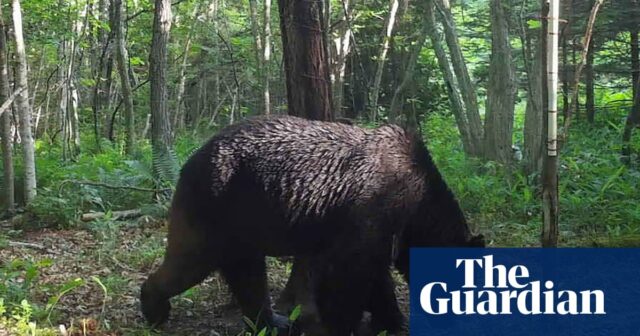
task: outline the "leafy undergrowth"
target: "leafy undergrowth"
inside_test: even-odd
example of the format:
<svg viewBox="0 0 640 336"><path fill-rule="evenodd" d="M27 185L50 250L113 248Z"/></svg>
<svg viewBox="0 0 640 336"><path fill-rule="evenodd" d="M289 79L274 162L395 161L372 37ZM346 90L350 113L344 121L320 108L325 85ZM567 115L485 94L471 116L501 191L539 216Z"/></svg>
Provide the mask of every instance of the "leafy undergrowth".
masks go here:
<svg viewBox="0 0 640 336"><path fill-rule="evenodd" d="M613 122L609 122L607 127L574 124L569 142L561 151L559 172L560 246L640 246L640 173L636 157L630 166L622 164L619 156L621 131ZM459 135L452 117L432 113L423 125L426 141L439 169L458 198L463 208L473 224L489 238L493 246L512 247L539 246L541 222L540 188L535 187L538 175L524 176L520 167L506 167L496 163L466 158L462 149ZM636 152L640 149L640 137L636 136L633 144Z"/></svg>
<svg viewBox="0 0 640 336"><path fill-rule="evenodd" d="M68 331L72 326L79 330L83 320L94 321L89 335L148 335L154 333L144 325L139 309L138 293L140 284L162 260L165 232L162 222L145 223L144 218L135 223L117 222L98 222L84 229L68 230L43 230L39 232L31 232L15 238L19 243L10 244L1 251L2 269L12 275L4 277L1 296L11 298L6 302L12 305L26 299L31 307L30 320L40 326L58 329L61 323ZM159 334L168 335L214 335L208 330L215 330L222 335L235 335L239 330L239 313L227 305L230 297L225 284L215 276L173 300L172 318ZM23 319L24 314L11 314ZM15 328L19 319L13 318ZM20 307L8 307L8 311Z"/></svg>
<svg viewBox="0 0 640 336"><path fill-rule="evenodd" d="M230 293L224 281L215 273L201 284L172 299L171 319L158 331L152 331L145 324L139 309L139 288L144 279L160 264L164 252L166 229L164 222L144 217L134 222L98 221L73 230L42 230L3 236L0 251L0 319L0 335L70 335L74 336L151 335L243 335L241 312L232 302ZM292 265L274 258L268 258L270 289L274 301L285 284ZM406 311L408 307L408 290L401 282L398 287L399 301Z"/></svg>

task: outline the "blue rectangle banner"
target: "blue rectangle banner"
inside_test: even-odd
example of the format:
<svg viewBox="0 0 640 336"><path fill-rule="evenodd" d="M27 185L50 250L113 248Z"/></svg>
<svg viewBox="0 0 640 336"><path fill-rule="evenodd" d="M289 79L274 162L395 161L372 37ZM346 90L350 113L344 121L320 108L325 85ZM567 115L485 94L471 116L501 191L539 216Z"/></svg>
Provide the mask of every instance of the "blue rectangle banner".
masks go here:
<svg viewBox="0 0 640 336"><path fill-rule="evenodd" d="M410 263L410 332L411 336L430 335L564 335L640 335L640 248L560 248L556 249L524 248L412 248Z"/></svg>

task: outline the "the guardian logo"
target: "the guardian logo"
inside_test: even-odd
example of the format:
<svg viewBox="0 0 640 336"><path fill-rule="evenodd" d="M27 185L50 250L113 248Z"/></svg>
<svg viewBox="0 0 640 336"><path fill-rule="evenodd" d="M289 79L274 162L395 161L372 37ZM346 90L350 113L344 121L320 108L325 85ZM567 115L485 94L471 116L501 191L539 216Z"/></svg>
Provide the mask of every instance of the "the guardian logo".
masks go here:
<svg viewBox="0 0 640 336"><path fill-rule="evenodd" d="M606 315L605 308L605 293L601 290L586 290L576 291L564 289L560 290L554 289L554 282L550 280L543 281L537 280L531 281L528 268L523 265L518 265L508 268L504 265L494 263L493 255L486 255L481 258L473 259L456 259L454 267L464 273L464 283L461 290L451 290L445 282L431 282L422 287L420 294L420 305L426 314L435 315L453 314L458 315L508 315L512 314L533 315L543 314L552 315ZM484 272L484 283L476 283L476 272Z"/></svg>

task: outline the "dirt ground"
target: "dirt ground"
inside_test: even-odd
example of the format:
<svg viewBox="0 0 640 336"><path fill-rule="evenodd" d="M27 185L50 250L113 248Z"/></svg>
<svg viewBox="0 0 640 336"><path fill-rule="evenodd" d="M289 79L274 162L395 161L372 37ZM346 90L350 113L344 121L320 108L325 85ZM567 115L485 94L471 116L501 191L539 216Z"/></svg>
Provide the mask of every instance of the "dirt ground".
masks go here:
<svg viewBox="0 0 640 336"><path fill-rule="evenodd" d="M45 323L57 329L63 324L65 330L84 328L86 335L218 335L237 335L242 332L241 313L231 301L227 286L218 275L212 275L201 284L172 299L172 308L170 320L159 332L153 332L145 326L139 308L138 292L141 284L148 274L160 264L164 250L165 227L163 222L141 219L134 223L95 223L83 229L65 230L45 230L21 234L11 238L4 248L0 249L0 266L18 259L34 262L50 259L49 265L41 267L31 287L29 301L43 308L52 298L59 297ZM274 302L286 282L291 265L269 257L269 278L272 297ZM408 317L408 288L400 280L397 289L400 305Z"/></svg>

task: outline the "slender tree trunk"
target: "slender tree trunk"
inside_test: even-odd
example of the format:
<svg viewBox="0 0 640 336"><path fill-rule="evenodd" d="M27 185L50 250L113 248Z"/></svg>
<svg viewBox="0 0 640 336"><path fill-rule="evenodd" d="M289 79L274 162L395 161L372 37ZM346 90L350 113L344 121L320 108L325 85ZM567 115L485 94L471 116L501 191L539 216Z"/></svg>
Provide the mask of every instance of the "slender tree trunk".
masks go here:
<svg viewBox="0 0 640 336"><path fill-rule="evenodd" d="M282 36L283 53L286 77L289 114L319 120L332 120L331 94L329 70L325 40L323 35L324 21L321 2L313 1L279 0L279 7Z"/></svg>
<svg viewBox="0 0 640 336"><path fill-rule="evenodd" d="M446 53L442 44L442 35L438 30L435 23L434 4L432 0L426 2L424 6L425 14L425 21L427 32L429 36L442 74L446 85L447 93L451 106L461 137L463 147L466 154L470 155L474 155L479 152L478 143L478 139L474 139L471 134L470 126L468 121L467 116L464 112L464 104L457 85L454 74L452 70L452 65L447 57Z"/></svg>
<svg viewBox="0 0 640 336"><path fill-rule="evenodd" d="M516 85L514 69L512 63L511 46L509 37L508 16L506 7L508 3L504 0L491 0L491 12L492 50L490 61L485 123L484 154L486 158L505 163L510 162L512 155L513 122L515 102Z"/></svg>
<svg viewBox="0 0 640 336"><path fill-rule="evenodd" d="M0 118L1 136L3 156L3 184L4 188L3 193L7 207L7 211L10 215L14 213L15 207L15 195L13 164L13 151L11 129L11 112L10 108L3 113ZM3 5L1 0L0 1L0 101L4 102L9 98L11 89L9 80L7 59L8 51L7 41L5 36L6 28L4 21L2 10Z"/></svg>
<svg viewBox="0 0 640 336"><path fill-rule="evenodd" d="M632 80L633 89L632 90L634 98L638 92L640 80L640 63L639 40L639 31L637 26L630 32L630 50Z"/></svg>
<svg viewBox="0 0 640 336"><path fill-rule="evenodd" d="M543 104L541 60L543 56L539 43L532 54L531 50L529 34L526 39L528 46L525 50L525 57L532 59L526 62L528 63L527 72L528 85L527 96L527 103L525 113L524 140L524 169L526 174L529 175L535 172L539 172L542 166L542 162L543 148L542 144L543 134ZM533 59L530 58L533 53Z"/></svg>
<svg viewBox="0 0 640 336"><path fill-rule="evenodd" d="M259 75L262 70L262 52L263 48L262 39L262 35L260 32L259 22L257 10L257 4L256 0L249 0L250 14L250 18L252 31L254 38L254 55Z"/></svg>
<svg viewBox="0 0 640 336"><path fill-rule="evenodd" d="M263 40L263 35L260 30L260 26L258 17L257 2L256 0L249 0L250 14L250 18L253 37L254 47L254 54L256 65L258 81L260 86L264 84L262 79L264 70L264 58ZM264 103L264 98L263 98L261 110L261 113L265 113L266 107ZM262 87L260 90L262 91Z"/></svg>
<svg viewBox="0 0 640 336"><path fill-rule="evenodd" d="M197 3L194 7L191 17L194 23L192 24L186 39L182 60L179 72L179 82L176 97L177 108L175 110L173 120L173 126L172 128L173 132L178 132L179 128L181 128L185 125L180 121L184 120L184 114L186 110L185 99L186 75L186 71L188 64L189 52L194 32L198 22L197 17L200 6Z"/></svg>
<svg viewBox="0 0 640 336"><path fill-rule="evenodd" d="M544 69L546 76L547 84L543 89L547 95L547 149L544 158L542 177L542 190L543 202L542 206L543 214L543 222L541 238L542 246L547 247L557 247L559 230L558 229L558 162L557 139L557 99L558 77L558 36L559 14L559 0L543 0L543 8L542 17L547 18L543 27L546 33L546 69Z"/></svg>
<svg viewBox="0 0 640 336"><path fill-rule="evenodd" d="M271 45L272 36L271 29L271 0L264 0L263 34L264 33L263 39L262 74L262 90L264 110L265 115L271 115L271 105L270 82Z"/></svg>
<svg viewBox="0 0 640 336"><path fill-rule="evenodd" d="M483 138L483 129L478 107L476 92L477 91L471 80L458 39L456 25L450 7L449 0L434 0L438 9L443 26L445 38L450 52L452 66L458 82L460 86L460 93L462 97L470 131L470 136L473 143L479 144ZM481 155L482 146L476 146L470 154L473 156L477 156Z"/></svg>
<svg viewBox="0 0 640 336"><path fill-rule="evenodd" d="M24 198L25 204L29 204L36 196L36 179L35 162L34 145L31 127L31 110L29 104L27 64L26 53L22 29L22 18L20 0L12 0L12 14L14 29L15 47L15 51L17 59L17 69L15 75L18 89L22 90L16 99L16 107L18 111L20 124L20 133L22 144L24 172Z"/></svg>
<svg viewBox="0 0 640 336"><path fill-rule="evenodd" d="M153 27L153 33L150 57L150 68L151 98L150 103L151 115L151 138L153 155L153 170L156 176L160 181L174 183L177 179L178 172L177 161L173 152L167 100L167 73L168 43L172 17L170 0L156 0Z"/></svg>
<svg viewBox="0 0 640 336"><path fill-rule="evenodd" d="M332 51L331 55L332 57L331 82L333 90L332 96L333 98L333 109L336 117L340 117L343 115L342 108L343 104L345 76L347 60L352 48L351 43L352 36L351 19L352 7L349 0L343 0L341 6L337 11L340 13L341 22L337 23L335 28L337 32L336 37L331 41Z"/></svg>
<svg viewBox="0 0 640 336"><path fill-rule="evenodd" d="M560 38L562 46L562 86L563 108L563 117L566 119L569 113L570 103L570 77L569 50L569 41L572 36L572 32L571 27L573 23L573 0L566 1L563 1L561 10L567 19L566 25L562 30Z"/></svg>
<svg viewBox="0 0 640 336"><path fill-rule="evenodd" d="M637 17L634 17L635 24L633 29L630 33L631 57L633 96L633 105L627 117L622 137L622 159L626 164L630 163L631 151L631 141L634 129L640 125L640 58L638 40L638 36ZM638 9L638 5L637 1L632 1L633 9Z"/></svg>
<svg viewBox="0 0 640 336"><path fill-rule="evenodd" d="M378 101L383 72L394 28L399 4L399 0L390 0L389 11L389 15L386 21L384 33L382 37L382 44L379 56L378 54L376 71L370 96L370 103L372 120L375 122L377 120L378 110Z"/></svg>
<svg viewBox="0 0 640 336"><path fill-rule="evenodd" d="M132 89L128 69L129 64L125 38L123 14L125 5L122 0L113 0L112 5L114 8L114 17L112 29L116 35L116 61L120 79L124 111L125 117L126 131L125 152L129 155L133 154L135 150L135 125L133 99Z"/></svg>
<svg viewBox="0 0 640 336"><path fill-rule="evenodd" d="M423 27L418 39L412 47L410 52L402 79L395 91L391 101L389 117L390 121L392 122L396 121L396 118L402 114L402 109L404 102L404 98L406 90L412 82L419 55L428 34L428 25L424 21L427 19L423 19ZM416 125L417 120L408 120L411 118L407 118L406 122L411 127Z"/></svg>
<svg viewBox="0 0 640 336"><path fill-rule="evenodd" d="M102 26L98 25L97 30L98 30L97 37L93 40L92 61L92 74L94 81L94 85L92 93L92 102L91 106L93 115L94 137L97 151L101 151L101 141L102 135L100 129L102 111L108 100L107 89L105 84L110 85L108 78L112 75L106 71L110 71L108 62L111 62L109 48L111 40L111 33ZM105 0L99 0L94 19L99 21L108 21L110 17L110 11Z"/></svg>
<svg viewBox="0 0 640 336"><path fill-rule="evenodd" d="M631 151L631 139L633 134L633 130L640 124L640 91L639 89L634 97L632 108L627 117L623 133L622 140L623 145L622 150L622 159L626 164L630 163ZM640 80L635 84L640 86Z"/></svg>
<svg viewBox="0 0 640 336"><path fill-rule="evenodd" d="M595 120L595 94L594 73L593 64L595 52L595 46L594 46L588 50L586 63L585 70L585 83L586 113L587 121L591 124L593 124ZM575 102L576 114L579 107L579 101L578 97L575 97Z"/></svg>
<svg viewBox="0 0 640 336"><path fill-rule="evenodd" d="M581 73L585 65L588 55L590 49L594 47L590 45L594 26L597 13L604 0L596 0L591 10L583 40L583 49L581 53L580 61L577 65L573 81L573 89L571 102L569 112L564 120L563 129L562 140L566 143L568 136L573 114L577 111L579 86Z"/></svg>

